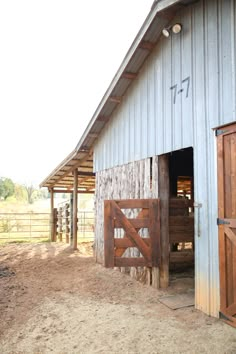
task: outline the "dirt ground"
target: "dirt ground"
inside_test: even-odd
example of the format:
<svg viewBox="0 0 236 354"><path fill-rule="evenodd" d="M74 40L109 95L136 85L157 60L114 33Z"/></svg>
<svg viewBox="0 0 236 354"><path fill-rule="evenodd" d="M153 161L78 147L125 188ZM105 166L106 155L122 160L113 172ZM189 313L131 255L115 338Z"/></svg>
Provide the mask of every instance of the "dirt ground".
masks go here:
<svg viewBox="0 0 236 354"><path fill-rule="evenodd" d="M84 244L80 246L80 251L73 252L66 244L11 244L0 247L0 353L25 353L35 354L44 353L180 353L236 353L236 330L217 319L211 318L191 307L173 311L161 304L158 299L166 292L156 290L148 286L143 285L117 270L106 269L94 262L91 246ZM181 289L177 280L170 290L172 293Z"/></svg>

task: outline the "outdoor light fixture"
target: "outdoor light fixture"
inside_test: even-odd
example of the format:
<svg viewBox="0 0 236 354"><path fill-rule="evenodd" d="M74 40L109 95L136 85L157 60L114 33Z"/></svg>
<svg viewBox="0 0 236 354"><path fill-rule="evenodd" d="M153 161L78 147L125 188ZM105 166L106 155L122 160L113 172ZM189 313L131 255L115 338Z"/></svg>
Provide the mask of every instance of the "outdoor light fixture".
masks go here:
<svg viewBox="0 0 236 354"><path fill-rule="evenodd" d="M170 35L170 29L169 28L164 28L162 31L162 33L167 39Z"/></svg>
<svg viewBox="0 0 236 354"><path fill-rule="evenodd" d="M176 24L172 26L172 31L175 35L176 34L180 33L182 29L182 25L178 23L176 23Z"/></svg>
<svg viewBox="0 0 236 354"><path fill-rule="evenodd" d="M182 29L182 25L178 23L174 24L173 26L167 27L162 30L162 34L167 38L170 37L171 31L175 34L176 34L180 33Z"/></svg>

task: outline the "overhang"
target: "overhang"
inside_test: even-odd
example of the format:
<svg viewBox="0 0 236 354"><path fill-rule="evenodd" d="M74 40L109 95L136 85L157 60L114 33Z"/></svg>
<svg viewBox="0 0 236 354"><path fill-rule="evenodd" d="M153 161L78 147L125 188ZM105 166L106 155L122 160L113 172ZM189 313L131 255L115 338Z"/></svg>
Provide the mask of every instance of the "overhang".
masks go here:
<svg viewBox="0 0 236 354"><path fill-rule="evenodd" d="M93 193L95 186L95 175L93 172L93 156L92 151L77 151L76 149L70 153L51 173L40 185L40 187L48 187L49 190L53 188L57 190L57 192L65 192L73 190L74 178L73 171L78 168L78 192L83 193Z"/></svg>
<svg viewBox="0 0 236 354"><path fill-rule="evenodd" d="M169 24L179 9L197 0L160 0L154 2L152 8L132 44L129 50L112 81L96 110L74 151L70 154L67 157L40 185L42 187L55 188L53 187L70 189L73 188L73 173L74 169L78 168L79 177L78 184L80 192L92 192L95 188L95 179L93 173L93 147L97 139L107 123L111 118L115 110L121 103L127 90L137 78L144 63L155 47L161 35L163 28Z"/></svg>

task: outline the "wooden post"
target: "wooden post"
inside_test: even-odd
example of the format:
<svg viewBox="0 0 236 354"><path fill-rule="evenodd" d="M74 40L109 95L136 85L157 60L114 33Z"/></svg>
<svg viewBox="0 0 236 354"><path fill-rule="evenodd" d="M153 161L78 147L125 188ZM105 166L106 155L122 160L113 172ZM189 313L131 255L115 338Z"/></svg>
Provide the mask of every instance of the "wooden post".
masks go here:
<svg viewBox="0 0 236 354"><path fill-rule="evenodd" d="M59 231L58 229L59 237L59 241L62 242L63 228L63 209L61 206L58 211L58 221Z"/></svg>
<svg viewBox="0 0 236 354"><path fill-rule="evenodd" d="M50 236L51 242L55 242L55 225L54 208L54 192L52 187L49 191L50 193L50 209L51 213L50 218Z"/></svg>
<svg viewBox="0 0 236 354"><path fill-rule="evenodd" d="M77 217L78 209L77 204L78 206L78 193L77 195L78 187L78 170L77 167L74 171L74 180L73 203L73 247L75 251L77 248L77 235L78 227L77 223L78 223Z"/></svg>
<svg viewBox="0 0 236 354"><path fill-rule="evenodd" d="M152 248L152 263L153 267L152 267L150 276L151 280L151 284L154 288L158 289L160 286L160 274L159 269L161 262L161 244L160 223L160 201L155 199L150 199L149 204L149 216L150 220L149 231L151 240Z"/></svg>
<svg viewBox="0 0 236 354"><path fill-rule="evenodd" d="M160 209L161 223L160 227L161 231L161 255L160 276L160 288L167 288L169 284L169 194L170 196L169 187L169 155L160 155L158 158L158 187L160 202Z"/></svg>
<svg viewBox="0 0 236 354"><path fill-rule="evenodd" d="M65 229L66 239L66 243L69 243L69 204L66 204L65 211Z"/></svg>
<svg viewBox="0 0 236 354"><path fill-rule="evenodd" d="M114 267L114 224L112 216L111 202L105 199L104 204L104 266L107 267Z"/></svg>
<svg viewBox="0 0 236 354"><path fill-rule="evenodd" d="M73 247L73 193L71 193L70 196L70 246Z"/></svg>
<svg viewBox="0 0 236 354"><path fill-rule="evenodd" d="M54 232L53 230L54 239L55 243L57 241L58 233L58 212L57 208L54 208L54 214L53 218Z"/></svg>

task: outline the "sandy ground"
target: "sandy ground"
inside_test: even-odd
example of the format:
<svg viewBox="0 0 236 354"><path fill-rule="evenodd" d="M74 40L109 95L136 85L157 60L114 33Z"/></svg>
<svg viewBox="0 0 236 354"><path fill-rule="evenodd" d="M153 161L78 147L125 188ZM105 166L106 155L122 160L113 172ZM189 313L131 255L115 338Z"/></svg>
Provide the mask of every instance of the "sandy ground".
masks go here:
<svg viewBox="0 0 236 354"><path fill-rule="evenodd" d="M236 330L220 321L209 317L191 307L172 311L157 300L165 293L141 284L116 270L106 269L94 262L91 248L87 245L82 245L79 251L74 252L65 244L12 244L0 247L0 353L28 353L32 354L47 353L194 353L236 353ZM176 281L170 292L179 291L180 287Z"/></svg>

